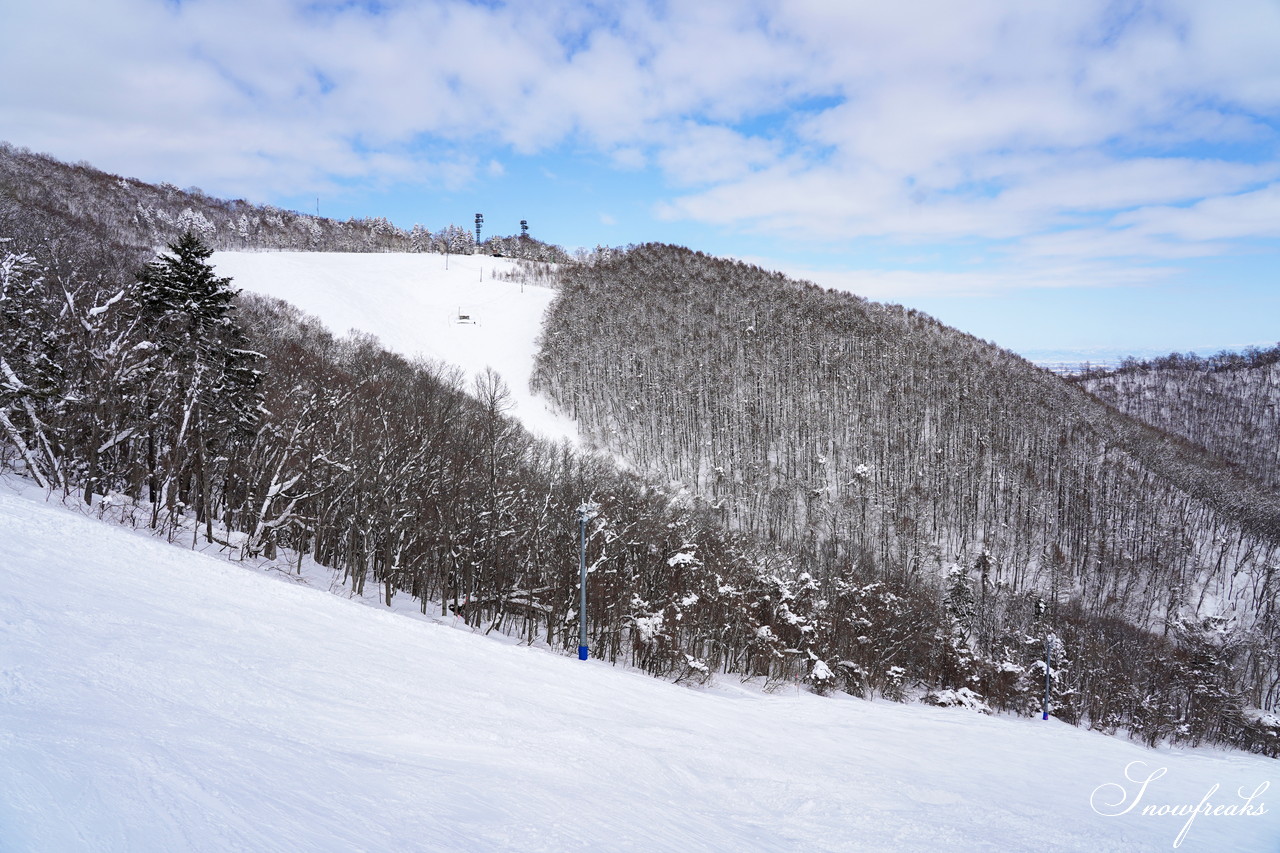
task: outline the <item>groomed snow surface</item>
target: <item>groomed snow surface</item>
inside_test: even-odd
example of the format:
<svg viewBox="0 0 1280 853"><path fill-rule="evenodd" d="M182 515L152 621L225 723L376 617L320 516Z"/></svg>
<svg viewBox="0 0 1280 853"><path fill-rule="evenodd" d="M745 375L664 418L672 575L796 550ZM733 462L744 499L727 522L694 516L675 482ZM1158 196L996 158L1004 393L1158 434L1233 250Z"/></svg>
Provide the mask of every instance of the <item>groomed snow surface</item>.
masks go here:
<svg viewBox="0 0 1280 853"><path fill-rule="evenodd" d="M546 438L577 440L574 421L554 413L547 402L531 393L528 386L543 315L556 293L548 287L493 280L494 272L511 273L516 269L515 261L484 256L396 253L245 252L217 252L211 260L219 275L230 276L238 288L283 299L320 318L336 335L353 329L376 335L387 348L404 355L442 361L462 368L472 378L491 366L511 388L512 413L532 431Z"/></svg>
<svg viewBox="0 0 1280 853"><path fill-rule="evenodd" d="M501 851L1037 851L1171 850L1187 818L1139 814L1143 805L1199 805L1230 805L1279 776L1275 760L1210 750L1151 750L1052 721L994 718L967 711L785 692L768 696L727 676L700 690L384 611L88 518L8 479L0 489L0 851ZM1280 851L1279 785L1253 797L1253 815L1196 816L1179 849L1192 851ZM1155 775L1134 811L1108 818L1123 782L1131 801L1139 786L1123 780L1126 769L1138 779Z"/></svg>

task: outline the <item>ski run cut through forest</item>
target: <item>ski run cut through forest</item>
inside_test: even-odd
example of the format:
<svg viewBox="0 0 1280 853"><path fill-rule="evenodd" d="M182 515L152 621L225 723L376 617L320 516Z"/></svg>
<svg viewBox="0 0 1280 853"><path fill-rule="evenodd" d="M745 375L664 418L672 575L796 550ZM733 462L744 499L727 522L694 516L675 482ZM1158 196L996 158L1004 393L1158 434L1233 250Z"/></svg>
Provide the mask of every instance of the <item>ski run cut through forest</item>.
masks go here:
<svg viewBox="0 0 1280 853"><path fill-rule="evenodd" d="M7 851L339 851L362 850L686 851L771 850L1002 851L1259 851L1277 850L1274 760L1232 751L1144 747L1064 723L786 690L769 694L729 676L697 689L451 627L449 618L410 618L328 593L328 572L309 563L300 577L269 562L232 563L84 516L11 477L0 483L0 636L0 849Z"/></svg>
<svg viewBox="0 0 1280 853"><path fill-rule="evenodd" d="M548 439L577 439L573 422L554 413L547 402L528 391L544 313L556 294L552 287L522 283L515 260L478 255L446 255L427 253L280 252L217 252L211 259L219 275L231 277L236 287L282 299L317 317L336 334L352 330L377 336L382 345L407 357L421 357L461 368L467 386L488 367L500 375L510 393L511 414L531 431Z"/></svg>

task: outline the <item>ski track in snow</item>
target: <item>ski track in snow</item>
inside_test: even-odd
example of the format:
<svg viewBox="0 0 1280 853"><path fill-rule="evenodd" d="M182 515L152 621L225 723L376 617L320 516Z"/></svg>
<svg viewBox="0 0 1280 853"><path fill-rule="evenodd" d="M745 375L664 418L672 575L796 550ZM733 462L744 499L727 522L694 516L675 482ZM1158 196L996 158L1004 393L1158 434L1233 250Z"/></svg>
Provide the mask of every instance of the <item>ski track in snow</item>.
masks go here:
<svg viewBox="0 0 1280 853"><path fill-rule="evenodd" d="M0 481L0 851L495 851L1109 851L1170 850L1185 819L1131 814L1106 819L1090 809L1090 794L1137 760L1169 771L1149 788L1142 803L1198 804L1214 783L1222 787L1214 802L1239 802L1233 792L1277 778L1275 760L1213 750L1153 750L1051 721L987 717L961 710L786 693L767 695L725 676L707 689L689 689L597 661L585 662L378 610L43 503L39 491ZM1280 823L1273 807L1264 816L1197 817L1181 851L1280 851ZM1279 785L1258 801L1271 804Z"/></svg>
<svg viewBox="0 0 1280 853"><path fill-rule="evenodd" d="M337 335L355 329L377 336L385 347L409 357L420 356L459 366L471 378L491 366L511 388L513 408L510 413L532 431L546 438L577 440L575 422L553 411L548 401L529 391L529 380L544 312L556 294L552 288L493 280L494 271L515 271L515 261L480 255L448 255L413 253L216 252L211 260L219 275L232 277L235 287L280 298L321 319Z"/></svg>

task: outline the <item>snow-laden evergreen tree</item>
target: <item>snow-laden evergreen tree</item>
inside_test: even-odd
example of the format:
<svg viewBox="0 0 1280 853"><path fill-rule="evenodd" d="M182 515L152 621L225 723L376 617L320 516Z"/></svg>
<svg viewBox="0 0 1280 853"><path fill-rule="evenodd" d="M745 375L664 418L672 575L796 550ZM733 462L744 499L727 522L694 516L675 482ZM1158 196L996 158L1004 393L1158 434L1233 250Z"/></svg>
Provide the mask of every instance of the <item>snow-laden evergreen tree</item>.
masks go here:
<svg viewBox="0 0 1280 853"><path fill-rule="evenodd" d="M441 246L443 251L454 254L472 254L475 250L475 240L472 232L451 223L436 234L435 239L436 243Z"/></svg>
<svg viewBox="0 0 1280 853"><path fill-rule="evenodd" d="M148 451L149 487L155 524L162 510L174 514L193 504L198 518L206 523L208 536L212 538L210 507L213 467L219 464L221 451L235 438L249 434L256 420L258 376L252 365L256 355L247 349L245 336L235 315L235 291L229 278L217 276L208 260L212 252L195 234L188 232L169 246L170 254L162 255L138 272L137 299L152 328L151 346L155 353L148 393L151 432Z"/></svg>

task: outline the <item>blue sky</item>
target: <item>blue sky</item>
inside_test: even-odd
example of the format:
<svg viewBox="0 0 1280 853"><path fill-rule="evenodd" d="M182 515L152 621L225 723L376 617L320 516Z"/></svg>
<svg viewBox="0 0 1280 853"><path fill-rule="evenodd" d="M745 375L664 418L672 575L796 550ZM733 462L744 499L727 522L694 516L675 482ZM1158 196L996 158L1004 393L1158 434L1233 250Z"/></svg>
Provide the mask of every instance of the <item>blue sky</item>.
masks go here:
<svg viewBox="0 0 1280 853"><path fill-rule="evenodd" d="M515 233L524 218L535 236L570 247L660 240L745 259L862 295L921 308L946 322L1020 352L1162 352L1275 343L1280 332L1280 0L1161 2L856 2L705 0L698 2L289 2L285 0L0 0L0 17L15 34L0 54L0 139L110 171L303 210L337 217L382 215L403 226L470 225L476 212L485 214L486 233Z"/></svg>

